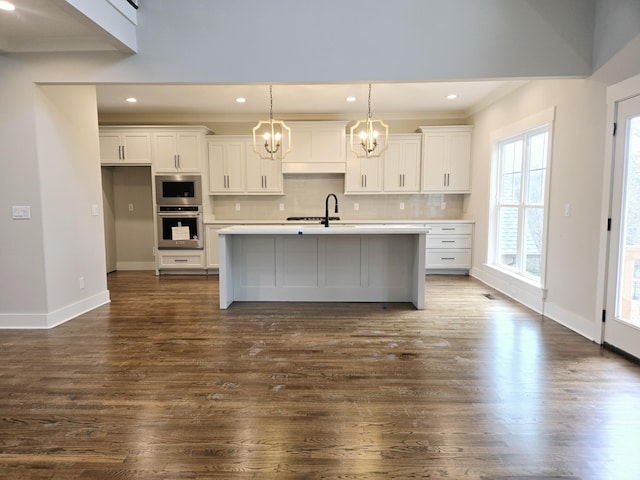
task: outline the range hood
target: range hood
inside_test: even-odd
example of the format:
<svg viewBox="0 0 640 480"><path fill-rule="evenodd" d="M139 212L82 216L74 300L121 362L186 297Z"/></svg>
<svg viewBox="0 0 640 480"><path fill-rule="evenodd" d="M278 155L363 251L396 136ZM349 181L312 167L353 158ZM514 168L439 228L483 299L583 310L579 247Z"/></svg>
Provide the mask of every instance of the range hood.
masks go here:
<svg viewBox="0 0 640 480"><path fill-rule="evenodd" d="M337 173L344 174L346 170L346 133L347 121L305 121L303 122L286 122L291 129L292 145L292 151L282 160L282 170L284 174L316 174Z"/></svg>

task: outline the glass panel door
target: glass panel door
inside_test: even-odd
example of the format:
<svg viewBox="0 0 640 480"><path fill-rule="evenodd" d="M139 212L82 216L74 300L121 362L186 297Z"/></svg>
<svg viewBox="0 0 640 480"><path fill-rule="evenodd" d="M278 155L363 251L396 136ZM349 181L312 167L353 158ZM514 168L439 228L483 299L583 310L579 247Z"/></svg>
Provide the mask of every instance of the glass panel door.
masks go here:
<svg viewBox="0 0 640 480"><path fill-rule="evenodd" d="M618 132L615 145L612 211L612 227L609 260L609 283L607 292L607 312L614 312L605 324L605 342L640 358L640 96L619 103L617 116Z"/></svg>

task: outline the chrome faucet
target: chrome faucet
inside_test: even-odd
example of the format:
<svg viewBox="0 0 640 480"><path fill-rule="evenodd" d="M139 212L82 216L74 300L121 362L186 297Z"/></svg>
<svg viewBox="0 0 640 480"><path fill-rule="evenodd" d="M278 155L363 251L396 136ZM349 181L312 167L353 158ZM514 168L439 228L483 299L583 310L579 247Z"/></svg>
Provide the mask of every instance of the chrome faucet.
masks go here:
<svg viewBox="0 0 640 480"><path fill-rule="evenodd" d="M333 193L329 193L331 194L328 194L325 200L325 215L324 219L320 223L324 225L325 227L329 227L329 201L330 197L333 197L335 201L335 213L339 213L338 206L338 201L337 196Z"/></svg>

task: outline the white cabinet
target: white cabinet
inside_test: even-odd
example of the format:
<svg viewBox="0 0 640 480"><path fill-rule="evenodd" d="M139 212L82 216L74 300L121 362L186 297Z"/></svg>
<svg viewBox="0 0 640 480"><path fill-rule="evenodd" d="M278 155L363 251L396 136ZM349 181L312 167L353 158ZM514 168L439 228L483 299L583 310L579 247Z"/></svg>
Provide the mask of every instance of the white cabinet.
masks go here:
<svg viewBox="0 0 640 480"><path fill-rule="evenodd" d="M209 137L208 142L209 182L210 194L240 194L245 193L246 189L245 169L246 161L246 139L243 137Z"/></svg>
<svg viewBox="0 0 640 480"><path fill-rule="evenodd" d="M106 127L101 127L99 133L100 157L102 165L120 165L124 164L135 165L150 165L152 162L151 149L151 135L149 131L145 131L133 129L125 129Z"/></svg>
<svg viewBox="0 0 640 480"><path fill-rule="evenodd" d="M217 224L213 225L205 225L205 240L206 262L207 269L219 269L219 248L218 231L231 225L222 225Z"/></svg>
<svg viewBox="0 0 640 480"><path fill-rule="evenodd" d="M419 127L423 134L423 141L422 156L423 160L422 179L422 192L427 193L468 193L470 189L471 147L471 140L472 126Z"/></svg>
<svg viewBox="0 0 640 480"><path fill-rule="evenodd" d="M208 140L209 170L210 193L215 195L240 194L283 194L282 162L276 160L262 159L253 151L252 136L211 136Z"/></svg>
<svg viewBox="0 0 640 480"><path fill-rule="evenodd" d="M246 185L248 194L283 194L283 185L282 162L279 160L263 159L253 150L253 145L252 140L246 143Z"/></svg>
<svg viewBox="0 0 640 480"><path fill-rule="evenodd" d="M384 171L383 180L383 189L385 193L420 193L420 175L422 135L418 134L393 134L388 136L388 148L383 154L383 167Z"/></svg>
<svg viewBox="0 0 640 480"><path fill-rule="evenodd" d="M427 237L426 258L426 270L430 273L452 273L453 271L467 273L471 267L471 259L473 235L473 223L452 222L450 223L442 223L426 224L430 228L430 232Z"/></svg>
<svg viewBox="0 0 640 480"><path fill-rule="evenodd" d="M164 250L158 249L156 254L157 260L157 267L158 271L165 270L194 270L205 269L205 255L203 249L183 250Z"/></svg>
<svg viewBox="0 0 640 480"><path fill-rule="evenodd" d="M345 179L345 194L362 193L381 193L383 184L382 179L382 157L358 158L353 152L349 151L347 155L347 163Z"/></svg>
<svg viewBox="0 0 640 480"><path fill-rule="evenodd" d="M152 140L154 163L156 172L200 173L201 169L201 158L203 154L206 128L192 129L187 128L180 130L169 130L152 133Z"/></svg>
<svg viewBox="0 0 640 480"><path fill-rule="evenodd" d="M346 122L326 121L286 122L291 129L292 146L291 151L282 161L282 168L284 173L345 173Z"/></svg>

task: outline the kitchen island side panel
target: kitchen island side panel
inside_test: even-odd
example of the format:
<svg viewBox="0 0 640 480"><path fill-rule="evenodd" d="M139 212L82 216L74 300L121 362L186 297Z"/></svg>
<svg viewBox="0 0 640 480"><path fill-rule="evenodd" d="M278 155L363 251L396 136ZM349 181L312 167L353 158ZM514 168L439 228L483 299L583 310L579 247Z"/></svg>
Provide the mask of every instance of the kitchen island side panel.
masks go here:
<svg viewBox="0 0 640 480"><path fill-rule="evenodd" d="M425 233L408 234L330 235L328 231L322 234L250 234L220 235L228 239L220 244L225 247L231 246L232 253L225 252L226 265L220 265L221 308L226 308L233 301L242 301L393 302L411 302L418 308L424 308L424 275L420 264L414 261L424 259ZM230 268L233 273L233 281L223 278Z"/></svg>

